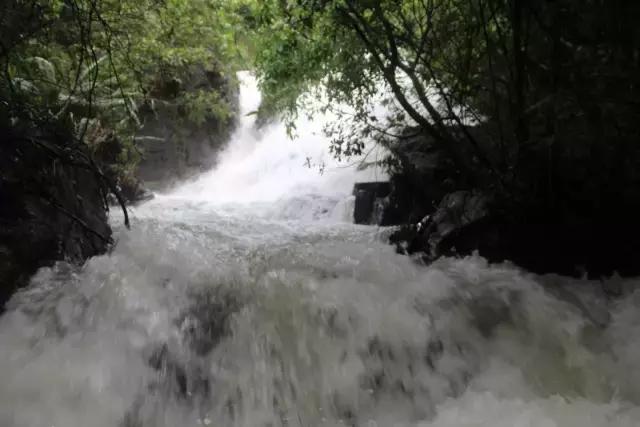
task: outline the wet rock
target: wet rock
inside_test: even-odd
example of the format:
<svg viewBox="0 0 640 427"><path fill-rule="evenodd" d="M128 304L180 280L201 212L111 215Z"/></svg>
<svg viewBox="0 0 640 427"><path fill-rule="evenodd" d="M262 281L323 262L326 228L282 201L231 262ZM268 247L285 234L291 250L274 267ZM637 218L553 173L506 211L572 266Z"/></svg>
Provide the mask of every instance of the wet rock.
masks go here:
<svg viewBox="0 0 640 427"><path fill-rule="evenodd" d="M111 231L107 219L106 194L98 176L78 160L72 161L72 138L62 131L1 129L5 139L0 146L0 308L17 288L26 284L39 267L52 265L61 259L80 264L89 257L105 252L111 241ZM88 153L85 146L74 146L77 154Z"/></svg>
<svg viewBox="0 0 640 427"><path fill-rule="evenodd" d="M640 275L640 225L625 222L615 223L615 219L569 223L560 218L553 223L553 215L547 214L537 217L533 215L526 221L527 216L515 216L496 205L491 198L474 191L461 191L445 196L436 211L418 223L402 227L391 235L389 241L397 247L398 254L422 254L423 261L430 262L442 256L465 256L477 253L492 263L509 261L531 272L539 274L555 273L566 276L599 279L610 276L616 272L623 277ZM621 291L614 280L604 284L604 292L609 296L619 295Z"/></svg>
<svg viewBox="0 0 640 427"><path fill-rule="evenodd" d="M232 113L238 109L238 93L237 86L232 80L213 69L203 66L195 66L184 76L158 80L151 94L153 100L141 109L141 118L143 125L136 137L136 144L142 153L142 159L137 167L136 176L150 188L156 190L172 185L176 180L184 179L211 168L215 165L217 154L228 140L235 123ZM200 123L191 123L179 106L179 97L185 94L194 94L202 90L207 91L216 90L228 104L232 114L228 120L208 116Z"/></svg>
<svg viewBox="0 0 640 427"><path fill-rule="evenodd" d="M431 215L425 217L417 224L403 227L390 237L390 241L396 245L400 253L408 253L423 252L428 259L432 260L440 256L456 251L456 244L462 241L462 233L469 225L478 223L489 216L489 199L481 193L472 191L459 191L447 195L442 200L436 211Z"/></svg>
<svg viewBox="0 0 640 427"><path fill-rule="evenodd" d="M421 223L420 232L428 236L428 243L431 255L435 257L439 256L450 249L451 245L447 242L456 239L452 236L459 236L466 226L477 223L489 215L488 204L488 198L479 192L471 191L459 191L449 194L444 197L435 213L426 219Z"/></svg>
<svg viewBox="0 0 640 427"><path fill-rule="evenodd" d="M354 185L353 194L355 196L354 221L357 224L380 224L384 222L385 211L387 204L384 199L391 193L391 184L388 182L366 182L364 183L357 183Z"/></svg>
<svg viewBox="0 0 640 427"><path fill-rule="evenodd" d="M403 135L389 147L395 163L390 179L393 188L390 196L384 225L399 225L414 224L420 221L424 217L433 213L444 196L461 188L472 188L473 183L467 181L443 152L440 145L418 128L409 127L403 130Z"/></svg>
<svg viewBox="0 0 640 427"><path fill-rule="evenodd" d="M393 190L389 196L389 206L397 206L397 211L389 225L401 225L402 229L391 236L390 240L400 253L425 255L421 258L429 263L439 256L457 256L478 253L492 262L510 261L534 273L552 273L580 277L587 273L589 278L598 279L611 276L615 271L624 277L640 275L640 225L637 220L639 205L631 189L636 187L629 182L619 186L612 185L597 191L566 173L566 169L559 169L555 180L576 183L563 187L555 184L553 194L541 195L546 184L538 183L527 189L496 192L491 178L474 161L474 155L462 147L455 165L450 162L448 153L442 152L442 146L416 128L409 128L389 147L393 160L391 179ZM467 201L460 203L460 194L472 194L474 189L480 189L492 199L480 216ZM467 129L480 145L491 144L491 128L472 126ZM456 220L456 205L464 206L462 213L470 220ZM620 290L613 286L605 291L609 298L619 294ZM462 141L464 137L451 128L453 139ZM453 209L444 209L448 201L454 203ZM530 179L541 173L532 169ZM546 173L541 178L547 181Z"/></svg>

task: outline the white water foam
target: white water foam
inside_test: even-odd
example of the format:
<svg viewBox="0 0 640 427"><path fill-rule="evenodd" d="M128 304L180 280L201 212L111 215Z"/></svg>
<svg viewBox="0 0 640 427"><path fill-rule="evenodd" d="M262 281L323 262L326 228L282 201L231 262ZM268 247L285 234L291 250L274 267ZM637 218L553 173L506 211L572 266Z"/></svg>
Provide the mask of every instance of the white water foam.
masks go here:
<svg viewBox="0 0 640 427"><path fill-rule="evenodd" d="M260 135L253 133L250 117L245 118L217 169L184 187L132 210L132 231L119 229L120 218L113 217L118 243L112 253L89 260L81 269L62 264L40 270L29 287L14 296L0 322L0 427L186 427L206 425L244 427L288 426L555 427L634 427L640 423L640 292L631 292L638 280L624 280L627 297L613 303L606 300L595 283L558 277L537 277L507 265L489 266L481 257L442 260L426 268L397 253L380 239L379 229L348 224L350 184L362 173L336 168L339 179L304 169L304 156L322 154L327 142L317 135L301 134L301 141L288 143L279 124ZM254 108L259 95L245 74L242 95L244 111Z"/></svg>
<svg viewBox="0 0 640 427"><path fill-rule="evenodd" d="M254 124L256 116L251 113L257 111L261 99L256 80L248 72L240 72L239 77L243 89L240 101L240 123L227 148L220 156L219 167L202 175L199 179L172 192L168 197L209 202L215 204L241 204L254 203L254 208L260 211L260 201L272 216L274 208L282 209L284 218L292 218L292 209L307 214L315 209L320 214L325 208L332 207L349 196L355 182L384 180L388 177L382 168L373 167L358 171L358 158L338 162L329 151L329 141L323 133L323 126L334 118L330 113L316 114L313 119L304 116L299 119L296 125L298 136L292 140L287 136L286 126L282 123L270 124L259 130ZM382 160L382 149L367 149L369 160ZM325 206L321 206L320 199L326 201ZM292 206L288 205L287 200L292 201ZM316 220L318 215L312 215Z"/></svg>

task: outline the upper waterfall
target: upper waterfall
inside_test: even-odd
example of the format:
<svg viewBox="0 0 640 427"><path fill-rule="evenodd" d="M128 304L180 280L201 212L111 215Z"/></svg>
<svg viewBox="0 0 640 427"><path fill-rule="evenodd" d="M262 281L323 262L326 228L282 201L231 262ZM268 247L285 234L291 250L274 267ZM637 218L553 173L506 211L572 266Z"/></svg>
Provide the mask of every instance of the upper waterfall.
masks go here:
<svg viewBox="0 0 640 427"><path fill-rule="evenodd" d="M296 122L295 138L289 138L284 124L280 122L269 124L260 130L255 126L256 114L261 98L256 79L248 72L240 72L238 76L240 83L240 121L226 149L219 155L218 167L200 177L194 182L184 185L169 195L174 197L222 203L272 202L277 200L313 194L323 196L347 196L356 181L380 180L387 178L385 173L380 167L372 167L365 170L358 170L359 157L339 162L329 152L329 140L323 133L323 127L332 118L328 113L318 114L311 118L302 115ZM379 150L369 155L380 160L382 155Z"/></svg>

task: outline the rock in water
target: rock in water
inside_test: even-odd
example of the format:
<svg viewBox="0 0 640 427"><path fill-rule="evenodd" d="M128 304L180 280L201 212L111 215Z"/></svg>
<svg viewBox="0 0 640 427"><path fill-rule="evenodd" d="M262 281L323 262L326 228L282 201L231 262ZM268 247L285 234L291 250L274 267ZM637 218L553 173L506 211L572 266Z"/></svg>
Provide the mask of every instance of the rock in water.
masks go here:
<svg viewBox="0 0 640 427"><path fill-rule="evenodd" d="M355 196L354 221L357 224L380 224L383 220L386 205L385 200L391 192L391 184L388 182L367 182L363 183L357 183L354 185L353 194Z"/></svg>
<svg viewBox="0 0 640 427"><path fill-rule="evenodd" d="M429 259L434 259L442 255L456 252L456 245L461 242L466 249L465 237L461 233L469 226L480 222L489 216L488 199L485 195L474 191L458 191L445 196L434 213L426 217L416 225L405 227L392 235L391 242L397 244L401 252L424 252Z"/></svg>

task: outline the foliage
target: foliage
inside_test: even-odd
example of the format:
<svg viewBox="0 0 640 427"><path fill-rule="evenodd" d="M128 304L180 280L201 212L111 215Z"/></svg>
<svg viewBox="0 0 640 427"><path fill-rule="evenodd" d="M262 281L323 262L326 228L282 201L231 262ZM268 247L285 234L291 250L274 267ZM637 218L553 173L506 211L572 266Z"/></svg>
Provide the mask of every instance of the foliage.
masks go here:
<svg viewBox="0 0 640 427"><path fill-rule="evenodd" d="M240 3L235 1L181 0L9 0L0 7L1 48L0 66L4 72L0 81L0 90L5 103L4 117L44 121L71 121L78 132L77 137L82 139L91 120L97 120L104 126L115 131L134 153L133 134L141 124L140 109L152 103L157 85L185 75L194 67L206 67L233 78L234 72L243 61L244 48L236 43L239 15L235 12ZM208 115L225 120L229 114L227 100L212 88L193 95L180 96L173 100L184 112L186 120L203 121Z"/></svg>
<svg viewBox="0 0 640 427"><path fill-rule="evenodd" d="M602 205L637 203L638 175L634 166L640 159L637 125L640 115L637 103L640 35L636 22L640 16L640 5L633 2L558 0L267 0L254 7L260 44L256 60L268 108L294 115L300 106L300 95L324 86L326 105L346 104L360 126L332 127L334 150L338 155L358 154L363 137L374 137L396 153L402 149L403 127L414 126L424 135L425 151L437 150L453 162L450 170L462 187L472 185L494 192L514 203L569 218L598 212L606 216ZM395 107L386 122L373 113L373 105L382 98Z"/></svg>
<svg viewBox="0 0 640 427"><path fill-rule="evenodd" d="M301 93L321 84L326 88L327 104L343 103L353 108L352 114L358 121L367 123L366 132L384 135L384 129L373 125L378 118L371 120L372 102L378 99L392 98L403 114L394 114L392 122L398 124L411 120L439 139L450 139L446 127L455 119L473 114L465 98L471 91L471 76L477 75L481 47L475 37L478 31L467 23L468 1L443 1L439 2L418 0L394 1L300 1L295 2L265 2L258 11L264 29L260 38L264 42L257 61L267 99L274 109L293 111L297 108L296 100ZM451 109L465 107L465 112L444 116L443 101L449 101ZM454 78L464 73L467 79L462 82Z"/></svg>
<svg viewBox="0 0 640 427"><path fill-rule="evenodd" d="M593 0L265 0L9 0L0 6L0 71L0 120L71 123L82 140L91 126L113 130L129 144L123 162L135 161L136 153L133 135L143 119L143 110L168 103L186 119L196 124L212 116L224 120L229 114L224 94L201 88L186 92L180 79L204 65L229 78L237 68L252 63L257 70L263 91L263 111L283 113L291 120L306 106L332 111L338 119L325 130L333 136L332 151L339 157L362 153L364 138L371 138L388 147L393 156L387 164L401 168L407 165L402 155L403 140L421 135L425 151L446 158L448 171L460 187L477 186L524 205L529 197L538 209L571 212L594 209L615 199L639 200L640 176L633 165L640 161L637 124L639 120L640 31L635 24L640 16L640 3Z"/></svg>

